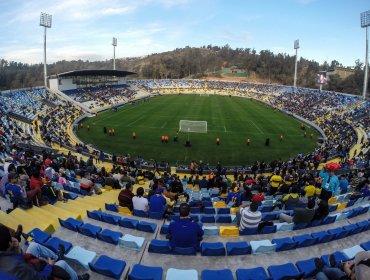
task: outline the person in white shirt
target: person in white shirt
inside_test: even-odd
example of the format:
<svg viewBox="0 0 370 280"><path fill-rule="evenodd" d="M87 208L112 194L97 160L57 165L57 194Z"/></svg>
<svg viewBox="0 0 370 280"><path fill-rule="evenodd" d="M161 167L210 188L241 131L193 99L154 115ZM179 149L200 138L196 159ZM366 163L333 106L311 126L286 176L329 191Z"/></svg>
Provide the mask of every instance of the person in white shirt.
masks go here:
<svg viewBox="0 0 370 280"><path fill-rule="evenodd" d="M143 197L144 193L144 189L141 187L140 186L137 190L137 195L132 198L133 205L133 209L135 210L139 210L147 212L149 207L148 201L147 198Z"/></svg>

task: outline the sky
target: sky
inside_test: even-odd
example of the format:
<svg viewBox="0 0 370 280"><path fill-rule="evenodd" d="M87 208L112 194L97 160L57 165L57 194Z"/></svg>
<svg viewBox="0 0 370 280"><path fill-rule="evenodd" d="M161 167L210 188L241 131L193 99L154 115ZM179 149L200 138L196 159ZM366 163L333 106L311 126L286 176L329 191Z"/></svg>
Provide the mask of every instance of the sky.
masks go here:
<svg viewBox="0 0 370 280"><path fill-rule="evenodd" d="M43 28L39 26L40 11L53 15L52 28L47 30L47 57L48 63L64 60L104 60L113 58L112 36L117 38L116 58L134 57L167 51L187 46L198 47L210 44L220 46L228 44L233 48L254 48L257 52L267 49L277 53L296 54L292 43L298 38L300 42L299 56L320 62L337 60L345 66L354 66L357 59L365 61L365 29L360 27L360 13L370 9L370 0L52 0L0 0L0 58L26 63L39 63L43 61Z"/></svg>

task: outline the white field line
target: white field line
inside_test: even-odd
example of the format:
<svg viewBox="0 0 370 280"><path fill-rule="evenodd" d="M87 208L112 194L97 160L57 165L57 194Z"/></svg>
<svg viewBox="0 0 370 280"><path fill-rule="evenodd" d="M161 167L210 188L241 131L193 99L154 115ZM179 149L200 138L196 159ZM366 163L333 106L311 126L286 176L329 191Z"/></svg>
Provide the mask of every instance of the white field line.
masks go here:
<svg viewBox="0 0 370 280"><path fill-rule="evenodd" d="M141 117L132 122L127 125L129 127L130 127L135 123L139 121L145 117L143 116L141 116Z"/></svg>
<svg viewBox="0 0 370 280"><path fill-rule="evenodd" d="M257 126L255 122L251 120L248 121L253 124L260 132L261 134L265 134L264 133L259 127L260 126Z"/></svg>

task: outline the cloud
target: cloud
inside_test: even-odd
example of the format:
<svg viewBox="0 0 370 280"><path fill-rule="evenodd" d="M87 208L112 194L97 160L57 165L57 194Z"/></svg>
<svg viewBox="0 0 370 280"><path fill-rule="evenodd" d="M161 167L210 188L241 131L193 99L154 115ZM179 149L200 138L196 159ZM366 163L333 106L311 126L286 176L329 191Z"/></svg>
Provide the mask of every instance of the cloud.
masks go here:
<svg viewBox="0 0 370 280"><path fill-rule="evenodd" d="M233 42L240 43L240 42L245 43L252 41L253 38L252 37L251 33L247 31L235 32L234 32L230 30L223 30L221 34L220 33L220 38L224 40L229 42Z"/></svg>

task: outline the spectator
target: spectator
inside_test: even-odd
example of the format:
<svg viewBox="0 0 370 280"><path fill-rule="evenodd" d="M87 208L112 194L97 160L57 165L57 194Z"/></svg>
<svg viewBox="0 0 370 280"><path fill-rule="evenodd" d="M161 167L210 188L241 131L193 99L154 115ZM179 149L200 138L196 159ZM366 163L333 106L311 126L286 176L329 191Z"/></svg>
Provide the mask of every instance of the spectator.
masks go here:
<svg viewBox="0 0 370 280"><path fill-rule="evenodd" d="M44 280L52 278L78 280L89 280L89 274L85 274L78 276L76 272L63 260L63 251L58 255L47 248L35 242L32 242L27 249L25 254L21 254L18 240L10 234L9 229L3 226L0 226L0 270L18 278L24 280ZM40 259L41 258L49 260L46 262Z"/></svg>
<svg viewBox="0 0 370 280"><path fill-rule="evenodd" d="M318 208L315 211L314 217L313 220L318 220L323 219L329 215L329 211L328 202L325 200L320 200L318 204Z"/></svg>
<svg viewBox="0 0 370 280"><path fill-rule="evenodd" d="M132 212L133 208L133 200L134 195L132 192L132 185L129 183L127 183L124 190L121 190L118 197L119 203L120 206L124 207L128 207Z"/></svg>
<svg viewBox="0 0 370 280"><path fill-rule="evenodd" d="M344 194L347 193L348 189L348 187L349 183L346 175L342 175L340 178L339 182L340 194Z"/></svg>
<svg viewBox="0 0 370 280"><path fill-rule="evenodd" d="M331 198L333 194L337 194L339 185L339 181L337 176L335 174L335 170L325 168L325 172L324 169L320 171L319 175L322 179L322 188L320 196L320 200L321 199L328 201Z"/></svg>
<svg viewBox="0 0 370 280"><path fill-rule="evenodd" d="M314 208L315 206L315 202L313 199L309 200L306 208L300 208L296 207L294 210L293 216L290 216L286 214L282 213L280 214L279 218L280 222L294 223L295 224L307 223L311 222L314 216L315 212Z"/></svg>
<svg viewBox="0 0 370 280"><path fill-rule="evenodd" d="M37 201L33 201L37 198L40 206L44 206L48 203L44 201L42 197L42 192L40 188L36 188L27 192L25 188L21 188L18 184L18 179L19 175L16 173L11 173L7 175L10 181L10 182L5 188L5 193L7 193L11 195L16 202L16 204L21 203L27 203L27 201L36 203L37 205Z"/></svg>
<svg viewBox="0 0 370 280"><path fill-rule="evenodd" d="M149 207L147 198L143 197L144 193L144 189L141 187L139 187L136 192L137 192L137 195L132 198L133 208L135 210L143 211L147 212Z"/></svg>
<svg viewBox="0 0 370 280"><path fill-rule="evenodd" d="M241 197L239 193L239 189L236 185L232 184L234 185L233 191L229 192L227 197L226 202L229 208L230 207L237 207L239 206L241 201Z"/></svg>
<svg viewBox="0 0 370 280"><path fill-rule="evenodd" d="M149 210L151 212L164 213L166 210L166 200L162 194L163 192L163 188L157 187L155 190L155 194L150 197Z"/></svg>
<svg viewBox="0 0 370 280"><path fill-rule="evenodd" d="M242 231L247 228L254 228L258 227L259 223L261 222L262 216L261 212L259 211L258 210L258 203L253 201L247 209L245 205L241 206L240 210L236 212L236 216L238 227L239 225L239 230Z"/></svg>
<svg viewBox="0 0 370 280"><path fill-rule="evenodd" d="M200 242L202 239L204 233L200 225L192 220L189 216L190 212L190 208L188 204L182 203L179 210L180 214L180 219L177 221L171 223L169 227L169 232L167 237L170 241L170 244L172 248L178 247L183 248L193 247L196 251L200 251Z"/></svg>

